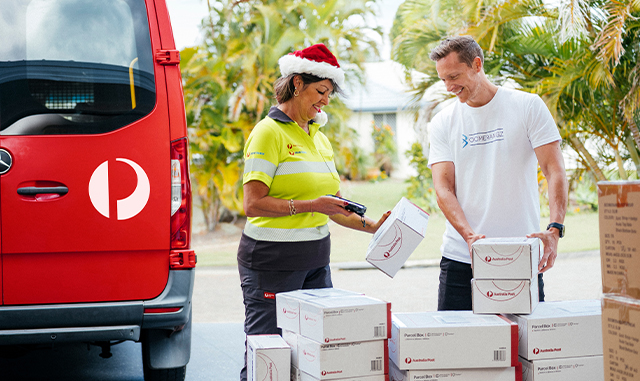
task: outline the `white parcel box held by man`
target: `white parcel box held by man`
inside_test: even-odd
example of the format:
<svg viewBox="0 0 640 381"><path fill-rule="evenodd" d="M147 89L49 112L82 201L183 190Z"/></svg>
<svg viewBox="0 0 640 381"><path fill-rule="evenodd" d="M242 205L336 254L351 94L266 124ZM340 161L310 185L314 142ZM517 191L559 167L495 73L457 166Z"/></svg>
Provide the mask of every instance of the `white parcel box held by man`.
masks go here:
<svg viewBox="0 0 640 381"><path fill-rule="evenodd" d="M513 313L524 314L528 314L534 311L539 302L537 276L536 278L523 280L519 279L515 280L498 279L494 280L490 279L472 279L472 308L474 313L483 314Z"/></svg>
<svg viewBox="0 0 640 381"><path fill-rule="evenodd" d="M472 248L472 257L473 277L476 279L531 279L537 276L541 245L539 239L535 238L517 237L508 237L504 238L488 238L479 240L473 243Z"/></svg>
<svg viewBox="0 0 640 381"><path fill-rule="evenodd" d="M387 219L374 235L370 243L367 251L366 260L389 276L394 277L425 236L429 215L410 201L403 197L396 205Z"/></svg>

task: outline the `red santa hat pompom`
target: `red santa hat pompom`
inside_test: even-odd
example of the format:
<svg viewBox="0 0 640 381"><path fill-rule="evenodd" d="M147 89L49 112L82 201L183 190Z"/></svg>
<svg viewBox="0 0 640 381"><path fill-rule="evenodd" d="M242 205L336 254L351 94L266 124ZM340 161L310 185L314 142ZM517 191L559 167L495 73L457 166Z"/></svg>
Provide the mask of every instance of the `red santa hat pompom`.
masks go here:
<svg viewBox="0 0 640 381"><path fill-rule="evenodd" d="M339 87L343 87L344 83L344 72L340 67L336 58L325 45L320 43L301 50L290 53L280 58L278 62L282 76L286 76L293 74L304 73L314 75L318 77L333 80Z"/></svg>

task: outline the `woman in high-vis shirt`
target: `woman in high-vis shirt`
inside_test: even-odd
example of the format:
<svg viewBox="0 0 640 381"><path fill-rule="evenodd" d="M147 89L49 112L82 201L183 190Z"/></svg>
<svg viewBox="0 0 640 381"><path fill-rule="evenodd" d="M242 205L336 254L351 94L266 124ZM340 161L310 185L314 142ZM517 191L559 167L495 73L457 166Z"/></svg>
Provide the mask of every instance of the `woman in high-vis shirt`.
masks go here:
<svg viewBox="0 0 640 381"><path fill-rule="evenodd" d="M344 74L335 57L323 44L318 44L282 57L279 62L282 77L273 85L278 105L271 108L267 116L255 126L247 141L244 151L245 163L243 182L245 212L248 218L240 243L237 257L245 308L245 331L247 335L280 333L276 325L275 293L303 289L332 287L329 264L330 256L329 218L342 226L374 234L391 212L386 213L377 221L347 211L343 200L326 195L340 195L340 180L334 164L332 147L328 139L319 129L328 120L322 108L329 103L330 96L341 91L344 81ZM246 380L246 362L241 374L241 380Z"/></svg>

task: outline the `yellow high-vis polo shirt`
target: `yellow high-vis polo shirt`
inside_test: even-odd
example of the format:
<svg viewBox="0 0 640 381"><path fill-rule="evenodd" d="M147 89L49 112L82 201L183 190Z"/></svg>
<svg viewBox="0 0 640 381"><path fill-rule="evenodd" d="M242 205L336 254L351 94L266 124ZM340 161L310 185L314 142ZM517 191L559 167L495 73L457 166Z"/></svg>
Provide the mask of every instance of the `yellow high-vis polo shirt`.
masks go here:
<svg viewBox="0 0 640 381"><path fill-rule="evenodd" d="M332 147L327 137L319 131L318 123L309 123L309 135L277 107L272 107L268 115L254 127L245 145L244 152L245 163L243 179L243 184L253 180L261 181L269 187L269 196L286 200L311 200L327 194L335 195L339 190L340 180L334 164ZM286 242L317 240L321 239L329 235L327 223L330 217L321 213L303 213L299 212L295 215L280 217L249 217L243 233L256 240ZM305 202L304 211L308 210Z"/></svg>

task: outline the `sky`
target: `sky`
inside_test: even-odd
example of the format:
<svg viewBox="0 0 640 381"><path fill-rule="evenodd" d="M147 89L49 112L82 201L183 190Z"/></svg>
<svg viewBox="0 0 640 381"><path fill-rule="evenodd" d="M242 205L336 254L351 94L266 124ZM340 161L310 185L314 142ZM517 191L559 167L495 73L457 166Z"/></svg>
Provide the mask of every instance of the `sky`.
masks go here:
<svg viewBox="0 0 640 381"><path fill-rule="evenodd" d="M196 45L201 41L200 25L202 20L207 14L207 0L166 0L172 24L176 46L180 50L186 47ZM381 52L383 59L389 59L390 47L388 41L388 33L391 28L396 11L398 7L404 0L378 0L379 13L378 22L382 27L385 34ZM215 1L211 0L212 5Z"/></svg>

